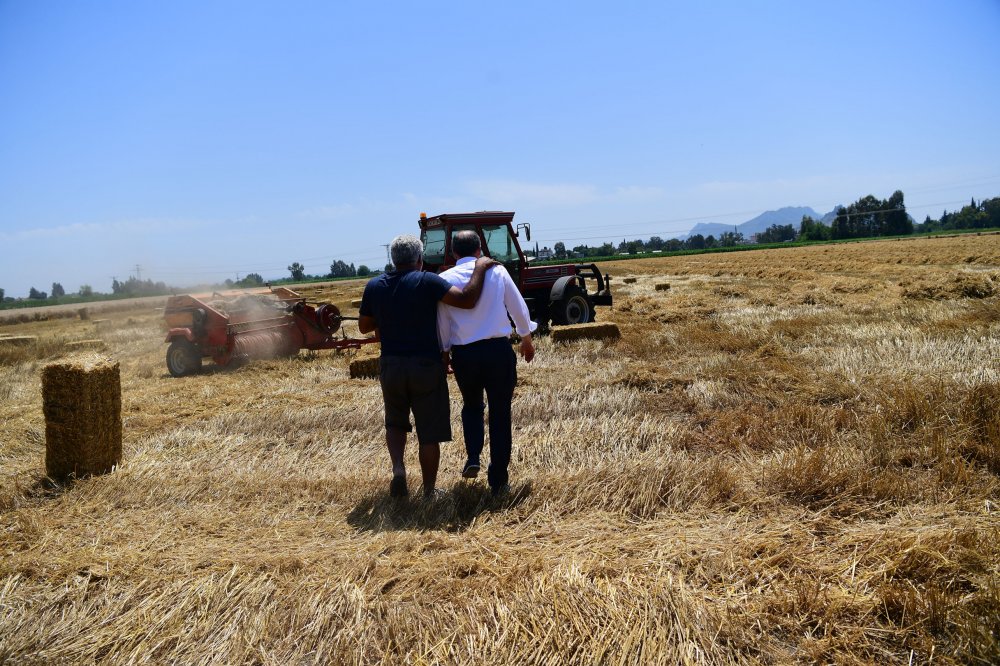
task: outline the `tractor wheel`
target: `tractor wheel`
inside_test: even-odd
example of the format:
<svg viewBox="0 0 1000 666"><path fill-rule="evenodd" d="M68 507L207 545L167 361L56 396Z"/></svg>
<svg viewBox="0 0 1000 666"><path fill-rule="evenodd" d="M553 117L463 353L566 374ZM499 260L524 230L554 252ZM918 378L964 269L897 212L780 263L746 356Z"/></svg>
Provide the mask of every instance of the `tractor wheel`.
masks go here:
<svg viewBox="0 0 1000 666"><path fill-rule="evenodd" d="M593 320L593 309L590 301L582 290L575 286L566 290L561 300L550 305L553 323L564 325L587 323Z"/></svg>
<svg viewBox="0 0 1000 666"><path fill-rule="evenodd" d="M168 370L172 376L179 377L200 372L202 365L202 359L200 351L195 345L183 338L176 338L171 343L167 351L166 358Z"/></svg>

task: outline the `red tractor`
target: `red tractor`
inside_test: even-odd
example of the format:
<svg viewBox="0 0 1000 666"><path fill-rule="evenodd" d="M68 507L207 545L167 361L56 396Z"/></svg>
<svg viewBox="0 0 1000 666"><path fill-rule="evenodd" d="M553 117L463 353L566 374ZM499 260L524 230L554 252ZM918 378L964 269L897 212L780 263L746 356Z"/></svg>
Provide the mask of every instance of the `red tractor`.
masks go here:
<svg viewBox="0 0 1000 666"><path fill-rule="evenodd" d="M424 269L440 272L454 265L455 261L451 246L454 233L463 230L473 230L480 236L483 254L503 263L525 299L533 320L545 328L550 320L556 324L575 324L595 321L595 305L612 305L609 275L602 275L595 264L567 264L543 266L531 266L517 240L521 230L525 232L526 240L530 241L530 224L513 225L514 212L485 211L476 213L442 214L431 217L421 214L419 222L424 250ZM594 281L594 291L588 291L587 280Z"/></svg>
<svg viewBox="0 0 1000 666"><path fill-rule="evenodd" d="M336 337L343 321L358 319L341 315L334 304L310 304L296 293L285 288L273 288L271 294L205 299L187 295L168 298L164 313L168 331L166 341L170 343L166 356L167 367L171 375L179 377L200 371L203 357L211 357L218 366L225 366L234 361L296 355L303 348L312 350L358 348L365 344L377 342L377 338L347 338L345 333Z"/></svg>

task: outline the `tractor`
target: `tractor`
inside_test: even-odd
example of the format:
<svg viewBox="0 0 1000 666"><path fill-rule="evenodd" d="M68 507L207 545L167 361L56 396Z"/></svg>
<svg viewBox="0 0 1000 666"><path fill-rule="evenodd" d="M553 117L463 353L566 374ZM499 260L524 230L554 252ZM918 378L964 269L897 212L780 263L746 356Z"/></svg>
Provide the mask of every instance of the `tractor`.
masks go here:
<svg viewBox="0 0 1000 666"><path fill-rule="evenodd" d="M525 255L518 241L521 231L530 242L530 225L526 223L513 224L514 212L486 211L473 213L444 214L428 217L422 213L419 222L424 250L424 269L440 272L454 265L455 259L452 253L452 237L457 231L472 230L479 235L484 255L491 257L504 265L527 303L531 317L540 327L547 328L549 322L560 325L587 323L595 320L595 305L612 306L609 274L602 275L595 264L565 264L542 266L530 266L532 258ZM587 280L594 282L594 290L588 291Z"/></svg>

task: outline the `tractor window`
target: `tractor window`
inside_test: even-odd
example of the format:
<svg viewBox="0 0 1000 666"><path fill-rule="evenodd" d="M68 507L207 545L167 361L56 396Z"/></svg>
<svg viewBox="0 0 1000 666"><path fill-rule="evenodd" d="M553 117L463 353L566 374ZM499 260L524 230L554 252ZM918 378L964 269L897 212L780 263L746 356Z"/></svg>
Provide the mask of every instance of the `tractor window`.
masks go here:
<svg viewBox="0 0 1000 666"><path fill-rule="evenodd" d="M518 248L506 225L502 226L483 226L482 231L483 237L485 241L489 256L506 265L513 263L519 263L519 257Z"/></svg>
<svg viewBox="0 0 1000 666"><path fill-rule="evenodd" d="M424 263L436 266L445 263L445 231L443 227L421 230L421 240L424 246Z"/></svg>

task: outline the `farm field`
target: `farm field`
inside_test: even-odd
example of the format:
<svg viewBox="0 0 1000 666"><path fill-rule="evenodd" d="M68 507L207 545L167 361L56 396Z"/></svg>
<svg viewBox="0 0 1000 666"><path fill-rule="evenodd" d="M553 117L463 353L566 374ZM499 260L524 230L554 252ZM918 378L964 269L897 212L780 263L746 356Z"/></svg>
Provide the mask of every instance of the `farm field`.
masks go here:
<svg viewBox="0 0 1000 666"><path fill-rule="evenodd" d="M31 344L0 346L0 663L423 663L573 664L998 663L1000 652L1000 235L970 235L600 263L613 277L615 308L598 310L598 320L619 323L622 340L557 343L541 337L533 364L519 366L510 496L493 501L483 481L463 482L459 392L452 382L453 443L442 445L441 500L420 501L415 442L407 449L411 499L390 500L378 380L348 379L351 352L302 352L294 359L265 361L174 380L166 372L161 315L146 303L108 313L105 327L71 318L3 325L0 336L37 336ZM60 487L45 480L40 372L48 361L64 356L66 341L101 338L122 371L123 465L112 473ZM332 301L349 314L365 283L358 280L300 290L307 297Z"/></svg>

